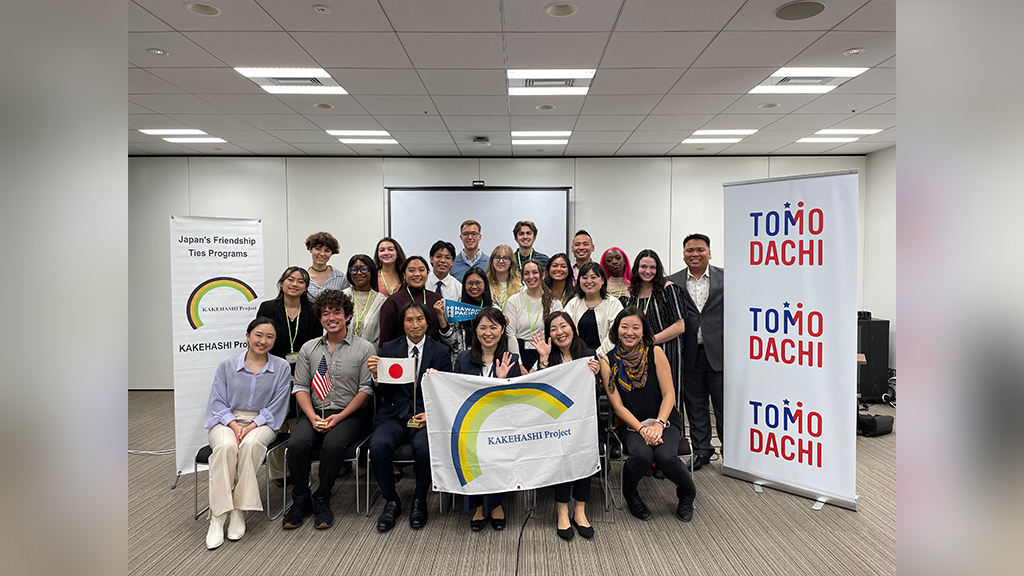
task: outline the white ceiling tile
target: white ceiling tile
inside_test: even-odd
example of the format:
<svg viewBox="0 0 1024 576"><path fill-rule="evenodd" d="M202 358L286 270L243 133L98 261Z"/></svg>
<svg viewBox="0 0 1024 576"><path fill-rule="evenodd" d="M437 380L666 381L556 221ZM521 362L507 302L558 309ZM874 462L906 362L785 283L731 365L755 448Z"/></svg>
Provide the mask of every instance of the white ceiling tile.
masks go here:
<svg viewBox="0 0 1024 576"><path fill-rule="evenodd" d="M455 157L461 155L458 147L454 145L434 144L415 144L404 146L411 156L436 156Z"/></svg>
<svg viewBox="0 0 1024 576"><path fill-rule="evenodd" d="M510 129L517 131L540 130L572 130L577 118L576 116L556 115L548 116L513 116L509 118L510 125Z"/></svg>
<svg viewBox="0 0 1024 576"><path fill-rule="evenodd" d="M767 155L785 144L779 143L766 143L748 142L746 141L726 147L724 150L720 150L714 153L722 153L722 155ZM698 146L696 145L684 145L687 146ZM699 152L693 152L695 155Z"/></svg>
<svg viewBox="0 0 1024 576"><path fill-rule="evenodd" d="M609 156L614 155L619 146L615 144L570 144L565 149L566 156Z"/></svg>
<svg viewBox="0 0 1024 576"><path fill-rule="evenodd" d="M683 73L685 69L675 68L622 69L601 68L595 76L592 82L589 94L594 95L651 94L664 95L673 86Z"/></svg>
<svg viewBox="0 0 1024 576"><path fill-rule="evenodd" d="M390 32L392 28L385 14L377 0L346 0L342 2L331 2L329 7L333 10L328 14L321 14L313 11L309 4L299 4L285 0L261 2L261 6L285 29L291 31L314 31L335 32L350 31L359 32L382 31Z"/></svg>
<svg viewBox="0 0 1024 576"><path fill-rule="evenodd" d="M725 26L746 0L718 0L711 2L704 0L630 0L625 2L616 27L617 31L719 31Z"/></svg>
<svg viewBox="0 0 1024 576"><path fill-rule="evenodd" d="M392 131L390 135L403 145L410 144L450 144L454 145L453 135L446 131Z"/></svg>
<svg viewBox="0 0 1024 576"><path fill-rule="evenodd" d="M837 147L841 144L833 143L793 143L779 148L772 153L775 154L798 155L820 154Z"/></svg>
<svg viewBox="0 0 1024 576"><path fill-rule="evenodd" d="M649 114L662 97L655 95L595 95L587 97L581 114L588 115L616 115Z"/></svg>
<svg viewBox="0 0 1024 576"><path fill-rule="evenodd" d="M181 89L167 82L145 70L136 68L132 68L128 70L128 94L149 94L172 93L182 93Z"/></svg>
<svg viewBox="0 0 1024 576"><path fill-rule="evenodd" d="M132 146L128 146L128 152L129 156L148 155L152 155L152 153L143 150Z"/></svg>
<svg viewBox="0 0 1024 576"><path fill-rule="evenodd" d="M689 68L676 85L671 89L670 94L745 94L778 69L776 67L767 68Z"/></svg>
<svg viewBox="0 0 1024 576"><path fill-rule="evenodd" d="M821 96L820 94L747 94L740 97L731 105L722 112L726 114L781 115L791 113L798 110ZM776 107L765 109L758 108L759 104L770 102L780 105Z"/></svg>
<svg viewBox="0 0 1024 576"><path fill-rule="evenodd" d="M207 129L206 131L212 136L222 138L229 142L237 144L258 143L280 143L281 141L273 135L261 130L257 130Z"/></svg>
<svg viewBox="0 0 1024 576"><path fill-rule="evenodd" d="M714 155L725 151L732 145L728 144L695 144L691 143L685 144L680 143L672 148L668 153L672 155Z"/></svg>
<svg viewBox="0 0 1024 576"><path fill-rule="evenodd" d="M310 115L306 117L318 127L324 130L341 130L345 129L354 130L380 130L385 129L371 116L366 114L358 115L342 115Z"/></svg>
<svg viewBox="0 0 1024 576"><path fill-rule="evenodd" d="M678 115L668 115L648 116L641 123L638 128L645 130L694 130L702 127L715 117L713 114L682 114Z"/></svg>
<svg viewBox="0 0 1024 576"><path fill-rule="evenodd" d="M580 116L575 126L575 130L627 130L631 131L637 128L646 117L645 115L608 115L606 116Z"/></svg>
<svg viewBox="0 0 1024 576"><path fill-rule="evenodd" d="M858 113L866 111L891 99L892 95L882 94L839 94L829 93L821 96L797 110L797 114L807 114Z"/></svg>
<svg viewBox="0 0 1024 576"><path fill-rule="evenodd" d="M608 38L607 33L596 33L578 32L576 33L507 33L506 37L509 69L586 69L597 68Z"/></svg>
<svg viewBox="0 0 1024 576"><path fill-rule="evenodd" d="M892 57L896 52L896 32L867 32L833 31L827 33L804 51L787 63L787 66L856 67L872 67ZM866 48L864 52L855 56L844 56L843 51L856 47Z"/></svg>
<svg viewBox="0 0 1024 576"><path fill-rule="evenodd" d="M440 117L436 115L426 115L422 114L416 115L374 115L374 119L385 129L389 131L427 131L446 130L446 127Z"/></svg>
<svg viewBox="0 0 1024 576"><path fill-rule="evenodd" d="M244 147L255 154L263 156L302 156L306 154L298 149L288 144L279 142L277 143L245 143Z"/></svg>
<svg viewBox="0 0 1024 576"><path fill-rule="evenodd" d="M676 145L667 143L663 144L623 144L616 153L617 156L629 156L652 155L660 156L668 153Z"/></svg>
<svg viewBox="0 0 1024 576"><path fill-rule="evenodd" d="M354 97L366 111L372 115L382 114L387 115L411 115L420 114L432 116L438 114L429 96L405 96L383 95L360 95Z"/></svg>
<svg viewBox="0 0 1024 576"><path fill-rule="evenodd" d="M328 134L323 130L268 130L267 132L281 141L291 144L307 143L340 144L338 137Z"/></svg>
<svg viewBox="0 0 1024 576"><path fill-rule="evenodd" d="M878 65L878 67L883 68L898 68L897 63L897 56L893 56Z"/></svg>
<svg viewBox="0 0 1024 576"><path fill-rule="evenodd" d="M670 94L664 97L658 105L653 109L652 114L658 115L665 114L714 114L721 113L738 99L735 95Z"/></svg>
<svg viewBox="0 0 1024 576"><path fill-rule="evenodd" d="M840 30L883 31L896 32L896 0L872 0L835 27Z"/></svg>
<svg viewBox="0 0 1024 576"><path fill-rule="evenodd" d="M451 134L455 144L462 146L474 145L473 139L481 137L487 137L492 146L499 145L511 145L511 137L508 128L492 131L453 131Z"/></svg>
<svg viewBox="0 0 1024 576"><path fill-rule="evenodd" d="M182 145L165 142L158 143L145 143L134 144L132 147L150 154L171 155L190 155L195 154L195 151Z"/></svg>
<svg viewBox="0 0 1024 576"><path fill-rule="evenodd" d="M317 126L305 118L296 114L242 114L237 117L257 128L265 130L312 130Z"/></svg>
<svg viewBox="0 0 1024 576"><path fill-rule="evenodd" d="M297 32L292 34L296 41L324 68L369 68L373 69L392 68L411 68L412 65L396 34L391 32L329 33L323 32Z"/></svg>
<svg viewBox="0 0 1024 576"><path fill-rule="evenodd" d="M896 103L896 98L893 98L881 104L864 111L874 114L897 114Z"/></svg>
<svg viewBox="0 0 1024 576"><path fill-rule="evenodd" d="M875 142L877 143L862 142L858 141L840 146L826 152L831 155L838 154L860 155L873 153L895 145L891 143L885 143Z"/></svg>
<svg viewBox="0 0 1024 576"><path fill-rule="evenodd" d="M232 114L246 113L251 114L283 114L293 112L291 108L283 103L273 95L265 93L263 94L197 94L198 97L216 106L225 112Z"/></svg>
<svg viewBox="0 0 1024 576"><path fill-rule="evenodd" d="M815 130L808 128L806 129L795 129L789 130L769 129L761 130L749 136L743 137L742 143L792 143L801 138L812 136Z"/></svg>
<svg viewBox="0 0 1024 576"><path fill-rule="evenodd" d="M395 30L400 31L433 31L454 32L477 31L501 32L501 16L498 2L475 0L418 0L411 2L404 0L381 0L381 4Z"/></svg>
<svg viewBox="0 0 1024 576"><path fill-rule="evenodd" d="M262 31L276 31L282 28L268 15L260 4L254 1L214 1L213 4L222 10L221 14L215 17L209 17L195 14L185 9L185 2L170 2L166 0L133 0L177 30L185 31L208 30L214 31L233 30Z"/></svg>
<svg viewBox="0 0 1024 576"><path fill-rule="evenodd" d="M538 110L536 106L547 104L554 105L558 115L578 115L584 103L584 96L510 96L511 115L549 115L552 110Z"/></svg>
<svg viewBox="0 0 1024 576"><path fill-rule="evenodd" d="M155 68L151 71L157 76L185 91L192 93L266 94L266 92L253 82L229 67L221 67L217 68Z"/></svg>
<svg viewBox="0 0 1024 576"><path fill-rule="evenodd" d="M303 143L297 143L292 146L306 154L313 156L355 156L356 152L346 146L339 143L331 144Z"/></svg>
<svg viewBox="0 0 1024 576"><path fill-rule="evenodd" d="M821 36L820 32L726 32L719 34L693 65L699 67L771 67L780 68Z"/></svg>
<svg viewBox="0 0 1024 576"><path fill-rule="evenodd" d="M897 128L894 127L886 129L879 133L863 137L859 142L869 142L896 143L896 136Z"/></svg>
<svg viewBox="0 0 1024 576"><path fill-rule="evenodd" d="M152 114L153 112L152 110L131 102L128 102L128 114Z"/></svg>
<svg viewBox="0 0 1024 576"><path fill-rule="evenodd" d="M489 147L471 145L467 146L458 146L461 155L467 157L508 157L513 155L512 147L509 145L493 145Z"/></svg>
<svg viewBox="0 0 1024 576"><path fill-rule="evenodd" d="M873 68L858 76L851 79L831 92L831 94L865 93L884 94L896 95L897 72L895 68Z"/></svg>
<svg viewBox="0 0 1024 576"><path fill-rule="evenodd" d="M825 128L842 121L852 116L849 114L789 114L770 124L767 128L774 129L812 129L817 130Z"/></svg>
<svg viewBox="0 0 1024 576"><path fill-rule="evenodd" d="M375 157L384 156L409 156L410 154L400 145L354 145L346 145L359 155Z"/></svg>
<svg viewBox="0 0 1024 576"><path fill-rule="evenodd" d="M626 141L627 144L677 144L690 135L691 131L687 130L682 131L678 130L636 130Z"/></svg>
<svg viewBox="0 0 1024 576"><path fill-rule="evenodd" d="M727 129L761 129L776 121L782 117L781 115L757 114L722 114L715 117L705 125L701 126L701 129L716 129L720 130Z"/></svg>
<svg viewBox="0 0 1024 576"><path fill-rule="evenodd" d="M189 146L206 155L252 155L253 153L243 147L229 143L217 143L213 144L194 144Z"/></svg>
<svg viewBox="0 0 1024 576"><path fill-rule="evenodd" d="M432 99L439 113L443 115L490 116L500 116L508 114L508 96L434 96Z"/></svg>
<svg viewBox="0 0 1024 576"><path fill-rule="evenodd" d="M232 129L243 130L252 129L255 127L232 115L220 113L222 114L171 114L170 117L187 125L193 128L205 130L212 129Z"/></svg>
<svg viewBox="0 0 1024 576"><path fill-rule="evenodd" d="M612 35L601 63L601 68L678 68L690 66L715 37L715 32L617 32Z"/></svg>
<svg viewBox="0 0 1024 576"><path fill-rule="evenodd" d="M631 131L583 131L575 130L569 138L569 145L584 144L615 144L620 145L626 141L633 132Z"/></svg>
<svg viewBox="0 0 1024 576"><path fill-rule="evenodd" d="M727 24L726 30L750 31L771 30L787 31L808 30L828 30L834 27L864 4L866 0L828 0L824 11L813 17L798 21L785 21L775 17L775 11L786 2L780 2L772 0L748 1Z"/></svg>
<svg viewBox="0 0 1024 576"><path fill-rule="evenodd" d="M158 110L163 114L182 113L222 113L219 108L193 95L192 94L140 94L128 96L130 101L153 110Z"/></svg>
<svg viewBox="0 0 1024 576"><path fill-rule="evenodd" d="M147 68L172 67L221 67L225 64L179 32L134 32L128 34L128 61L137 66ZM146 51L150 48L157 48L167 51L168 55L160 56L151 54Z"/></svg>
<svg viewBox="0 0 1024 576"><path fill-rule="evenodd" d="M418 68L470 68L489 69L504 68L501 33L408 33L399 34L401 41L408 53L414 66Z"/></svg>
<svg viewBox="0 0 1024 576"><path fill-rule="evenodd" d="M503 2L505 21L505 30L512 32L535 31L558 32L609 31L615 23L620 7L620 2L607 1L601 2L580 2L580 10L571 17L553 17L546 14L543 8L552 3L551 0L515 0Z"/></svg>
<svg viewBox="0 0 1024 576"><path fill-rule="evenodd" d="M441 95L503 95L507 94L506 72L502 69L486 70L428 69L418 69L419 74L429 93L434 96Z"/></svg>
<svg viewBox="0 0 1024 576"><path fill-rule="evenodd" d="M171 30L171 27L134 2L129 2L128 19L128 29L130 32L151 31L166 31Z"/></svg>
<svg viewBox="0 0 1024 576"><path fill-rule="evenodd" d="M246 32L230 31L228 32L187 32L186 36L229 66L235 67L320 67L287 32Z"/></svg>
<svg viewBox="0 0 1024 576"><path fill-rule="evenodd" d="M129 128L127 141L129 144L142 143L154 143L163 142L162 137L144 134L135 129Z"/></svg>
<svg viewBox="0 0 1024 576"><path fill-rule="evenodd" d="M327 70L335 80L351 94L411 95L425 95L426 91L415 70L411 69L341 69L333 68Z"/></svg>
<svg viewBox="0 0 1024 576"><path fill-rule="evenodd" d="M365 114L366 112L353 96L349 95L278 95L277 98L294 110L303 115L352 115ZM332 104L334 108L325 110L315 107L316 103L323 103Z"/></svg>
<svg viewBox="0 0 1024 576"><path fill-rule="evenodd" d="M836 124L828 127L838 129L842 128L859 129L886 129L896 127L896 114L881 114L865 113L859 114Z"/></svg>
<svg viewBox="0 0 1024 576"><path fill-rule="evenodd" d="M455 116L446 114L443 121L450 131L484 131L509 130L509 119L507 115L489 116Z"/></svg>
<svg viewBox="0 0 1024 576"><path fill-rule="evenodd" d="M553 148L549 147L541 148L534 148L527 146L514 146L512 152L514 157L560 157L564 156L565 145Z"/></svg>

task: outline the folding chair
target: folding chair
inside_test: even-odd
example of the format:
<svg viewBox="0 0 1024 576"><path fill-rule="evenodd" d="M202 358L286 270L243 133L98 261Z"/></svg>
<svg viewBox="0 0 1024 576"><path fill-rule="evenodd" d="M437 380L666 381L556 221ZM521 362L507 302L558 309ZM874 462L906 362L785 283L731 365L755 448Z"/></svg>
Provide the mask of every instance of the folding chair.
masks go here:
<svg viewBox="0 0 1024 576"><path fill-rule="evenodd" d="M611 461L622 461L620 472L620 488L622 485L625 462L629 455L626 447L619 439L614 430L614 412L609 410L608 419L607 442L608 448L605 452L605 475L609 474L609 469ZM688 467L692 477L694 472L693 467L692 447L685 433L681 433L677 448L677 456L681 459L690 456ZM612 505L621 510L622 506L616 499L614 489L606 478L605 487L605 505L606 511L610 510ZM622 455L613 459L611 456L613 441Z"/></svg>

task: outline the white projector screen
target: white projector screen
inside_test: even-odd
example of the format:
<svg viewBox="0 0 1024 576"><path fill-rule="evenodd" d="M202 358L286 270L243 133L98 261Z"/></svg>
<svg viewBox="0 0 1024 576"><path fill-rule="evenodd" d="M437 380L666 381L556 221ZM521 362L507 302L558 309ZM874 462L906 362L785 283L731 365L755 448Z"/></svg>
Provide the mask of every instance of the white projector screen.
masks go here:
<svg viewBox="0 0 1024 576"><path fill-rule="evenodd" d="M407 256L416 254L428 259L430 246L437 240L451 241L459 252L464 247L459 237L461 222L472 219L482 223L480 249L489 255L496 245L505 244L517 247L512 231L516 221L529 220L537 224L538 234L534 246L536 250L549 256L566 250L569 242L568 215L568 188L537 189L497 188L454 188L389 188L389 235L398 240Z"/></svg>

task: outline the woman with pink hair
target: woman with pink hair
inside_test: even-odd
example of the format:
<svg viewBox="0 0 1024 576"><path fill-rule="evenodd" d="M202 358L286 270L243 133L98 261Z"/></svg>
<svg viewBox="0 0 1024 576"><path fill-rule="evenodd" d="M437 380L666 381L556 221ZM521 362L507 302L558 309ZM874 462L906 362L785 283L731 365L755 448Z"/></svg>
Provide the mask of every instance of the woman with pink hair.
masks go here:
<svg viewBox="0 0 1024 576"><path fill-rule="evenodd" d="M607 278L607 290L609 294L618 298L627 293L630 285L631 273L630 264L628 258L623 250L617 247L613 247L606 250L602 255L600 259L600 263L606 274Z"/></svg>

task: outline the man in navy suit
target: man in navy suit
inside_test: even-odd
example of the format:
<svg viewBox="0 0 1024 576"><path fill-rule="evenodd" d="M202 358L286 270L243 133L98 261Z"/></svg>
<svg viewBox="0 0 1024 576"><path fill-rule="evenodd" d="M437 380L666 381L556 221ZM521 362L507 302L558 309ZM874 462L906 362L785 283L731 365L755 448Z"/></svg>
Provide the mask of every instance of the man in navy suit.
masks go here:
<svg viewBox="0 0 1024 576"><path fill-rule="evenodd" d="M711 258L710 239L704 234L691 234L684 239L684 261L687 268L670 276L672 282L682 288L686 305L686 329L683 336L684 375L683 398L689 424L694 453L693 469L697 470L709 463L714 451L711 441L711 426L708 400L710 396L715 416L716 431L721 442L723 438L723 356L724 292L724 269L708 265Z"/></svg>
<svg viewBox="0 0 1024 576"><path fill-rule="evenodd" d="M372 384L379 402L370 444L370 467L386 502L377 524L378 531L386 532L393 528L402 511L401 503L395 488L393 454L396 448L407 442L411 445L414 457L414 472L416 484L410 519L410 527L418 530L427 524L428 516L426 498L430 483L430 462L422 390L419 386L423 374L430 369L451 372L452 367L448 348L426 336L428 314L435 313L422 303L414 300L406 304L400 312L405 335L386 343L381 347L379 356L387 358L417 358L418 368L415 383L401 384L378 384L377 379L378 356L372 356L366 364L373 375ZM409 427L410 421L418 423L420 427ZM413 386L417 387L413 407Z"/></svg>

